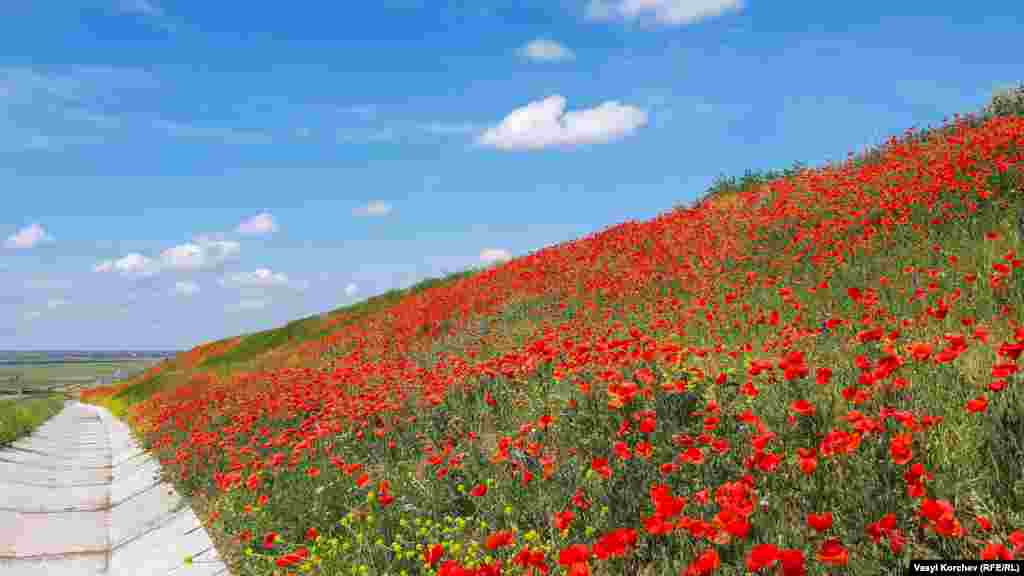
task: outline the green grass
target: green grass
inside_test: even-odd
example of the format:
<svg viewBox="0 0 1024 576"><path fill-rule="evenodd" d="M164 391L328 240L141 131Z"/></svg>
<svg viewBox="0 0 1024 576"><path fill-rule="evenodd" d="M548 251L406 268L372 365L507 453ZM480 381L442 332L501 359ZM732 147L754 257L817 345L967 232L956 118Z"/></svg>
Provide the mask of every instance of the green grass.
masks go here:
<svg viewBox="0 0 1024 576"><path fill-rule="evenodd" d="M266 352L282 346L320 338L353 324L383 309L390 307L403 298L437 286L457 281L475 274L479 270L471 269L439 278L428 278L408 288L392 290L352 305L336 309L323 316L319 315L293 321L282 327L245 335L239 345L220 355L209 357L201 363L200 368L236 368L258 358ZM323 318L329 319L342 314L346 315L346 319L327 328L323 328Z"/></svg>
<svg viewBox="0 0 1024 576"><path fill-rule="evenodd" d="M29 434L44 422L58 413L63 408L66 397L60 394L54 394L44 397L34 397L12 400L0 400L0 446L7 444Z"/></svg>
<svg viewBox="0 0 1024 576"><path fill-rule="evenodd" d="M129 405L147 398L160 390L162 383L166 376L161 373L142 380L126 388L114 396L114 399L123 401Z"/></svg>
<svg viewBox="0 0 1024 576"><path fill-rule="evenodd" d="M134 360L116 360L114 361L61 362L42 362L0 366L0 389L13 383L13 379L18 378L21 383L26 383L30 388L53 381L64 379L70 381L90 381L100 377L111 376L119 370L124 374L131 374L145 370L153 362Z"/></svg>

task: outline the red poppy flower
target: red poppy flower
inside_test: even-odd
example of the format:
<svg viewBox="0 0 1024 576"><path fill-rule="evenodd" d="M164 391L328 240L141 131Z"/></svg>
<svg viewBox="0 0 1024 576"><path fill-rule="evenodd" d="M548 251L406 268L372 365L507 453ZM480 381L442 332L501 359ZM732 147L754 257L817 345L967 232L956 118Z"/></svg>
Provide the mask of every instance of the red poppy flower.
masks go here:
<svg viewBox="0 0 1024 576"><path fill-rule="evenodd" d="M554 518L555 527L560 531L566 530L569 526L575 517L575 513L570 509L563 510L565 511L555 513Z"/></svg>
<svg viewBox="0 0 1024 576"><path fill-rule="evenodd" d="M749 571L755 572L771 566L779 559L779 550L774 544L758 544L753 547L746 561L746 566Z"/></svg>
<svg viewBox="0 0 1024 576"><path fill-rule="evenodd" d="M630 447L627 443L620 441L613 444L613 450L618 457L623 460L629 460L632 456Z"/></svg>
<svg viewBox="0 0 1024 576"><path fill-rule="evenodd" d="M1013 560L1013 555L1009 549L1007 549L1005 545L993 542L989 542L980 552L980 560Z"/></svg>
<svg viewBox="0 0 1024 576"><path fill-rule="evenodd" d="M839 540L833 538L825 541L821 546L817 554L817 559L821 562L833 566L845 566L848 561L848 551Z"/></svg>
<svg viewBox="0 0 1024 576"><path fill-rule="evenodd" d="M891 458L894 463L898 465L903 465L910 461L913 456L912 447L913 438L911 434L906 433L893 436L890 441L889 449Z"/></svg>
<svg viewBox="0 0 1024 576"><path fill-rule="evenodd" d="M790 407L796 414L803 416L812 416L815 412L815 405L804 399L800 399L792 403Z"/></svg>
<svg viewBox="0 0 1024 576"><path fill-rule="evenodd" d="M809 513L806 519L807 525L819 533L827 531L832 527L833 521L833 517L831 512L826 512L822 514Z"/></svg>
<svg viewBox="0 0 1024 576"><path fill-rule="evenodd" d="M780 551L778 556L783 576L804 576L806 572L805 561L803 551L799 549L786 549Z"/></svg>
<svg viewBox="0 0 1024 576"><path fill-rule="evenodd" d="M829 380L831 380L831 369L827 368L818 368L814 375L817 383L822 386L828 383Z"/></svg>
<svg viewBox="0 0 1024 576"><path fill-rule="evenodd" d="M512 545L515 540L515 534L509 530L503 530L494 533L488 536L485 542L486 548L491 551Z"/></svg>
<svg viewBox="0 0 1024 576"><path fill-rule="evenodd" d="M437 564L443 555L445 550L441 544L435 544L424 549L423 553L425 562L432 567Z"/></svg>
<svg viewBox="0 0 1024 576"><path fill-rule="evenodd" d="M713 547L702 552L685 570L680 576L709 576L721 566L720 556Z"/></svg>
<svg viewBox="0 0 1024 576"><path fill-rule="evenodd" d="M586 545L580 544L574 544L561 550L558 561L559 565L566 569L571 576L589 576L590 573L588 561L591 555L591 551Z"/></svg>
<svg viewBox="0 0 1024 576"><path fill-rule="evenodd" d="M600 559L616 558L623 557L630 551L635 544L637 539L637 535L635 530L631 528L620 528L604 535L594 544L593 551L594 555Z"/></svg>
<svg viewBox="0 0 1024 576"><path fill-rule="evenodd" d="M989 402L986 396L982 395L967 402L966 407L966 411L973 413L979 413L983 412L987 409Z"/></svg>

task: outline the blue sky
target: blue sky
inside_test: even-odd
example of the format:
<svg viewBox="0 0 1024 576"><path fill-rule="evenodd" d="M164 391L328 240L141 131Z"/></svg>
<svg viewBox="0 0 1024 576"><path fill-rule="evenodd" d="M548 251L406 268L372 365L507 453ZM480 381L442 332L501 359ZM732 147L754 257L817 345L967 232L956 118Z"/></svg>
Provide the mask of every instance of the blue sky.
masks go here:
<svg viewBox="0 0 1024 576"><path fill-rule="evenodd" d="M509 3L420 1L249 3L157 0L41 0L0 6L0 348L182 348L324 311L430 276L523 254L628 220L646 219L699 196L718 175L837 160L914 126L936 125L951 114L979 110L994 89L1024 80L1017 25L1024 13L1019 2L764 2L753 0L521 0Z"/></svg>

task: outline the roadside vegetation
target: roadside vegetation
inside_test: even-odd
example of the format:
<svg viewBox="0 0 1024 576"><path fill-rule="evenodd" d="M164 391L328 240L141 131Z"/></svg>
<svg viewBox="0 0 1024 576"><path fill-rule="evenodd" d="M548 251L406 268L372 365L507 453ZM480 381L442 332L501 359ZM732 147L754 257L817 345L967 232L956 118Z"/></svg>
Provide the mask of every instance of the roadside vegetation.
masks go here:
<svg viewBox="0 0 1024 576"><path fill-rule="evenodd" d="M123 384L82 394L89 401L116 407L161 461L168 478L192 500L236 574L411 575L457 576L540 575L880 574L901 571L910 558L1024 558L1024 388L1019 363L1024 341L1024 87L999 95L982 113L902 136L841 164L720 180L701 201L643 222L629 222L492 267L441 279L279 329L200 346Z"/></svg>
<svg viewBox="0 0 1024 576"><path fill-rule="evenodd" d="M29 434L46 421L62 410L66 397L62 394L52 394L47 396L12 399L0 399L0 447L1 447Z"/></svg>

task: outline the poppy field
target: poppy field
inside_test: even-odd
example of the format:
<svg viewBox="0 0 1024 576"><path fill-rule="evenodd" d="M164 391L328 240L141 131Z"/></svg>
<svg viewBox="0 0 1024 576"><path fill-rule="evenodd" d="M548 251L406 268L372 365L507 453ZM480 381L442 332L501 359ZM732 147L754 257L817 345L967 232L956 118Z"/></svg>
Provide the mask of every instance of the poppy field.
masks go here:
<svg viewBox="0 0 1024 576"><path fill-rule="evenodd" d="M246 336L200 346L124 383L82 394L125 415L182 494L188 496L235 573L242 575L546 575L879 574L901 569L912 558L1024 558L1024 383L1019 365L1024 343L1024 115L988 113L905 134L843 163L721 182L699 202L642 222L624 222L589 236L310 320L284 337L246 342Z"/></svg>

